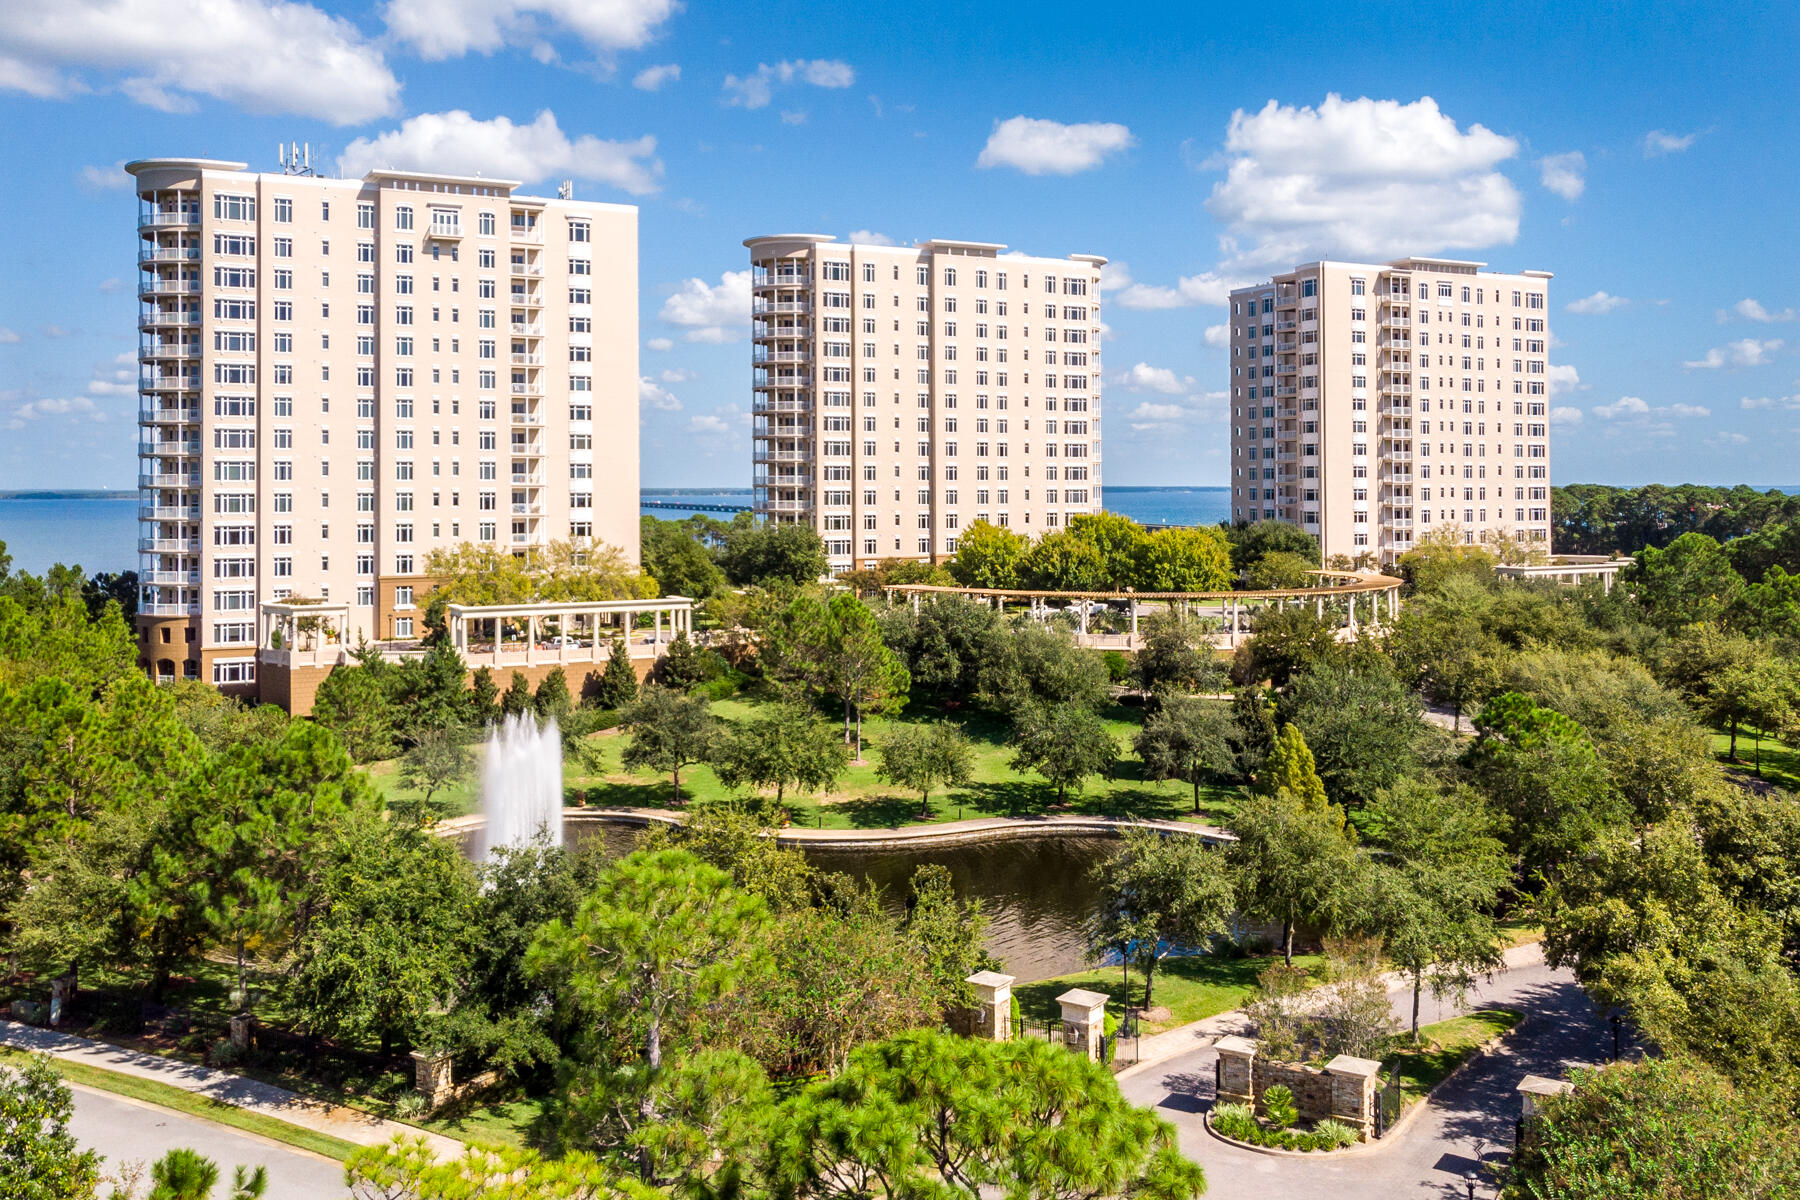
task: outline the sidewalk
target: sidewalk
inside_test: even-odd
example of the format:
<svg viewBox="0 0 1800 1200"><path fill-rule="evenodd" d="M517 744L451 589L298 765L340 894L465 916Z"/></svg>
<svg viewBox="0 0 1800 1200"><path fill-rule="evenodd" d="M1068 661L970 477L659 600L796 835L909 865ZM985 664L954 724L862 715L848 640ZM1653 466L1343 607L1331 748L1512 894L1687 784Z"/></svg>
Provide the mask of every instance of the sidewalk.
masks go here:
<svg viewBox="0 0 1800 1200"><path fill-rule="evenodd" d="M364 1112L316 1100L233 1073L124 1049L105 1043L0 1019L0 1044L16 1049L49 1053L52 1057L119 1074L150 1080L363 1146L389 1142L395 1135L423 1136L441 1158L460 1157L465 1147L462 1142L397 1122L382 1120Z"/></svg>
<svg viewBox="0 0 1800 1200"><path fill-rule="evenodd" d="M1118 1073L1121 1078L1188 1052L1210 1046L1222 1036L1247 1033L1250 1021L1242 1009L1218 1014L1141 1040L1138 1061ZM1520 967L1538 966L1543 963L1542 943L1533 942L1513 947L1504 952L1502 971ZM1410 991L1411 981L1400 972L1387 972L1382 976L1390 996Z"/></svg>

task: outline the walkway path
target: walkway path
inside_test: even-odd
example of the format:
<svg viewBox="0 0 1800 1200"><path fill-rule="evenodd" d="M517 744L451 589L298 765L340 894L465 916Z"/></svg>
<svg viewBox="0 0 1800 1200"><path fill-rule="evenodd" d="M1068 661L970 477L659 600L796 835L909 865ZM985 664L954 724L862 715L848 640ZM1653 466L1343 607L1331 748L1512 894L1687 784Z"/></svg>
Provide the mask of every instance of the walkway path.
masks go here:
<svg viewBox="0 0 1800 1200"><path fill-rule="evenodd" d="M1160 1037L1185 1036L1194 1047L1161 1061L1130 1068L1120 1076L1121 1091L1135 1103L1153 1106L1177 1127L1181 1151L1205 1167L1211 1195L1384 1200L1391 1197L1464 1197L1467 1176L1479 1159L1491 1163L1509 1151L1519 1103L1514 1088L1526 1073L1560 1077L1570 1065L1603 1062L1610 1050L1610 1033L1603 1019L1568 971L1549 969L1536 947L1521 947L1508 954L1509 967L1472 993L1473 1006L1506 1006L1526 1013L1506 1041L1439 1087L1409 1123L1365 1154L1339 1158L1276 1158L1227 1145L1205 1132L1201 1116L1212 1107L1215 1057L1211 1035L1192 1025ZM1421 1004L1422 1025L1458 1015L1452 1005L1433 1001L1427 993ZM1398 1019L1410 1017L1411 992L1401 988L1389 994ZM1492 1196L1490 1183L1478 1184L1477 1195Z"/></svg>
<svg viewBox="0 0 1800 1200"><path fill-rule="evenodd" d="M1217 845L1236 840L1234 835L1221 828L1194 822L1061 814L1025 817L986 817L907 826L859 829L824 829L790 826L776 830L776 841L783 846L829 845L874 850L950 845L1046 836L1110 835L1134 826L1172 834L1195 835ZM565 823L603 822L629 825L680 824L687 816L680 810L576 807L562 810ZM478 813L442 821L435 828L440 835L460 836L481 827L486 819Z"/></svg>
<svg viewBox="0 0 1800 1200"><path fill-rule="evenodd" d="M155 1081L359 1145L381 1144L400 1134L425 1136L439 1156L459 1156L464 1148L460 1142L401 1123L383 1120L361 1111L309 1098L279 1087L225 1071L124 1049L110 1044L9 1021L0 1021L0 1044L23 1050L46 1052L58 1058L121 1074Z"/></svg>

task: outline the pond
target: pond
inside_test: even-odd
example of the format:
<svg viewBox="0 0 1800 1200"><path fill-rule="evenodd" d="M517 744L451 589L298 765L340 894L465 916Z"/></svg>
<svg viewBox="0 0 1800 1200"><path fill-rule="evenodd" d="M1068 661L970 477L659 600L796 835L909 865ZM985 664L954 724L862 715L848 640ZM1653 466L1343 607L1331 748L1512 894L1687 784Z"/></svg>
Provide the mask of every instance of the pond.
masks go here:
<svg viewBox="0 0 1800 1200"><path fill-rule="evenodd" d="M804 853L816 867L872 881L897 913L904 905L908 882L915 867L933 862L949 868L958 895L979 901L990 922L987 948L1003 962L1003 970L1024 982L1070 973L1088 967L1082 925L1095 907L1097 892L1089 871L1118 845L1114 838L1087 836L1046 836L902 851L869 851L847 846L806 847ZM567 826L570 843L601 839L612 854L624 855L635 845L641 831L631 826L582 824Z"/></svg>

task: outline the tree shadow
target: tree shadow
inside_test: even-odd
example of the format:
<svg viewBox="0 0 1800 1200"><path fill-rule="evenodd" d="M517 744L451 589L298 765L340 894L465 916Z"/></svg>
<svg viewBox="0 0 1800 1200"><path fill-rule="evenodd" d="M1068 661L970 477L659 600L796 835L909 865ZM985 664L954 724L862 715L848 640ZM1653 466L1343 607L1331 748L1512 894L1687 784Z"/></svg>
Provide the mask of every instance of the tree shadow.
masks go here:
<svg viewBox="0 0 1800 1200"><path fill-rule="evenodd" d="M917 797L888 795L844 801L830 806L834 810L843 813L852 828L884 828L893 829L927 819L921 816L921 807ZM933 798L931 820L942 816L942 798Z"/></svg>

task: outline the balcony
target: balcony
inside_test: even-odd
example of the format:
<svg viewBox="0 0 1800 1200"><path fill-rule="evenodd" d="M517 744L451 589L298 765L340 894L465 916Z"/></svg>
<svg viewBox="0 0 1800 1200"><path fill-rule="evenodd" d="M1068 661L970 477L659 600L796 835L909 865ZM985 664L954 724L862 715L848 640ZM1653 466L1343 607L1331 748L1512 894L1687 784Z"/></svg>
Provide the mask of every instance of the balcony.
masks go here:
<svg viewBox="0 0 1800 1200"><path fill-rule="evenodd" d="M196 279L147 279L140 284L139 291L140 296L198 296L201 291L201 282Z"/></svg>
<svg viewBox="0 0 1800 1200"><path fill-rule="evenodd" d="M1298 322L1292 319L1285 319L1276 321L1276 328L1278 332L1284 332L1296 330L1298 327Z"/></svg>
<svg viewBox="0 0 1800 1200"><path fill-rule="evenodd" d="M813 380L810 375L790 375L770 378L765 377L753 379L753 389L806 389L812 386Z"/></svg>
<svg viewBox="0 0 1800 1200"><path fill-rule="evenodd" d="M426 238L448 240L460 240L463 234L459 219L442 219L435 214L425 234Z"/></svg>
<svg viewBox="0 0 1800 1200"><path fill-rule="evenodd" d="M168 263L187 263L201 261L201 251L198 246L186 247L159 247L141 249L138 258L139 264L146 266Z"/></svg>
<svg viewBox="0 0 1800 1200"><path fill-rule="evenodd" d="M767 363L793 363L797 364L810 362L812 357L810 351L804 350L796 351L781 351L767 352L753 357L753 365L761 365Z"/></svg>
<svg viewBox="0 0 1800 1200"><path fill-rule="evenodd" d="M196 312L187 312L155 310L139 314L139 330L149 330L168 327L195 326L200 325L200 314Z"/></svg>
<svg viewBox="0 0 1800 1200"><path fill-rule="evenodd" d="M510 413L510 423L517 426L537 426L543 424L543 416L539 414L515 410Z"/></svg>
<svg viewBox="0 0 1800 1200"><path fill-rule="evenodd" d="M140 344L139 355L140 361L159 359L198 359L202 353L198 343L187 343L151 340Z"/></svg>
<svg viewBox="0 0 1800 1200"><path fill-rule="evenodd" d="M520 278L540 278L544 275L542 265L534 265L514 260L510 265L510 272L513 277Z"/></svg>
<svg viewBox="0 0 1800 1200"><path fill-rule="evenodd" d="M538 308L544 305L540 293L529 293L522 291L513 291L510 296L510 303L516 306L530 308Z"/></svg>
<svg viewBox="0 0 1800 1200"><path fill-rule="evenodd" d="M200 581L200 574L198 570L184 571L173 571L154 570L139 573L139 584L148 584L174 586L189 585L197 585Z"/></svg>
<svg viewBox="0 0 1800 1200"><path fill-rule="evenodd" d="M511 333L515 336L540 337L544 335L544 328L541 324L537 324L515 321L511 325Z"/></svg>
<svg viewBox="0 0 1800 1200"><path fill-rule="evenodd" d="M140 373L139 390L152 392L165 391L196 390L201 386L199 375L183 375L152 373Z"/></svg>
<svg viewBox="0 0 1800 1200"><path fill-rule="evenodd" d="M514 503L510 505L512 515L543 516L543 510L541 503Z"/></svg>
<svg viewBox="0 0 1800 1200"><path fill-rule="evenodd" d="M753 451L753 461L775 463L810 463L815 459L811 450L775 450L758 448Z"/></svg>
<svg viewBox="0 0 1800 1200"><path fill-rule="evenodd" d="M139 416L140 423L161 424L182 424L197 423L200 419L198 408L140 407Z"/></svg>
<svg viewBox="0 0 1800 1200"><path fill-rule="evenodd" d="M543 354L513 353L510 357L511 364L519 366L542 366L545 360Z"/></svg>
<svg viewBox="0 0 1800 1200"><path fill-rule="evenodd" d="M1277 397L1297 397L1298 393L1298 386L1290 385L1282 385L1275 388Z"/></svg>
<svg viewBox="0 0 1800 1200"><path fill-rule="evenodd" d="M753 278L753 286L757 288L802 288L811 286L812 279L804 273L779 272L775 273L758 272Z"/></svg>
<svg viewBox="0 0 1800 1200"><path fill-rule="evenodd" d="M541 473L514 473L510 480L511 485L522 487L536 487L543 486L546 481L545 476Z"/></svg>
<svg viewBox="0 0 1800 1200"><path fill-rule="evenodd" d="M784 314L803 314L811 312L811 304L807 301L771 301L758 299L753 301L752 316L771 313Z"/></svg>
<svg viewBox="0 0 1800 1200"><path fill-rule="evenodd" d="M511 457L529 459L542 458L544 454L542 448L536 444L519 442L510 446Z"/></svg>
<svg viewBox="0 0 1800 1200"><path fill-rule="evenodd" d="M200 507L145 505L139 507L138 520L175 521L193 522L200 519L201 512Z"/></svg>
<svg viewBox="0 0 1800 1200"><path fill-rule="evenodd" d="M199 539L166 538L140 538L137 544L138 552L143 553L167 553L188 554L199 553L201 544Z"/></svg>
<svg viewBox="0 0 1800 1200"><path fill-rule="evenodd" d="M529 383L515 382L510 384L511 394L516 396L541 397L543 392L543 386L539 383Z"/></svg>
<svg viewBox="0 0 1800 1200"><path fill-rule="evenodd" d="M753 403L753 413L781 413L810 414L813 409L810 399L774 399L764 396L756 396Z"/></svg>
<svg viewBox="0 0 1800 1200"><path fill-rule="evenodd" d="M197 210L153 210L140 215L139 228L140 232L170 229L198 229L201 224L201 213Z"/></svg>
<svg viewBox="0 0 1800 1200"><path fill-rule="evenodd" d="M140 457L158 458L163 457L197 457L201 452L199 443L174 440L140 442L138 449Z"/></svg>
<svg viewBox="0 0 1800 1200"><path fill-rule="evenodd" d="M179 473L141 473L138 477L138 488L164 488L195 489L200 486L200 479L197 474Z"/></svg>
<svg viewBox="0 0 1800 1200"><path fill-rule="evenodd" d="M200 615L201 607L198 603L156 603L140 602L137 610L140 615L154 617L191 617Z"/></svg>

